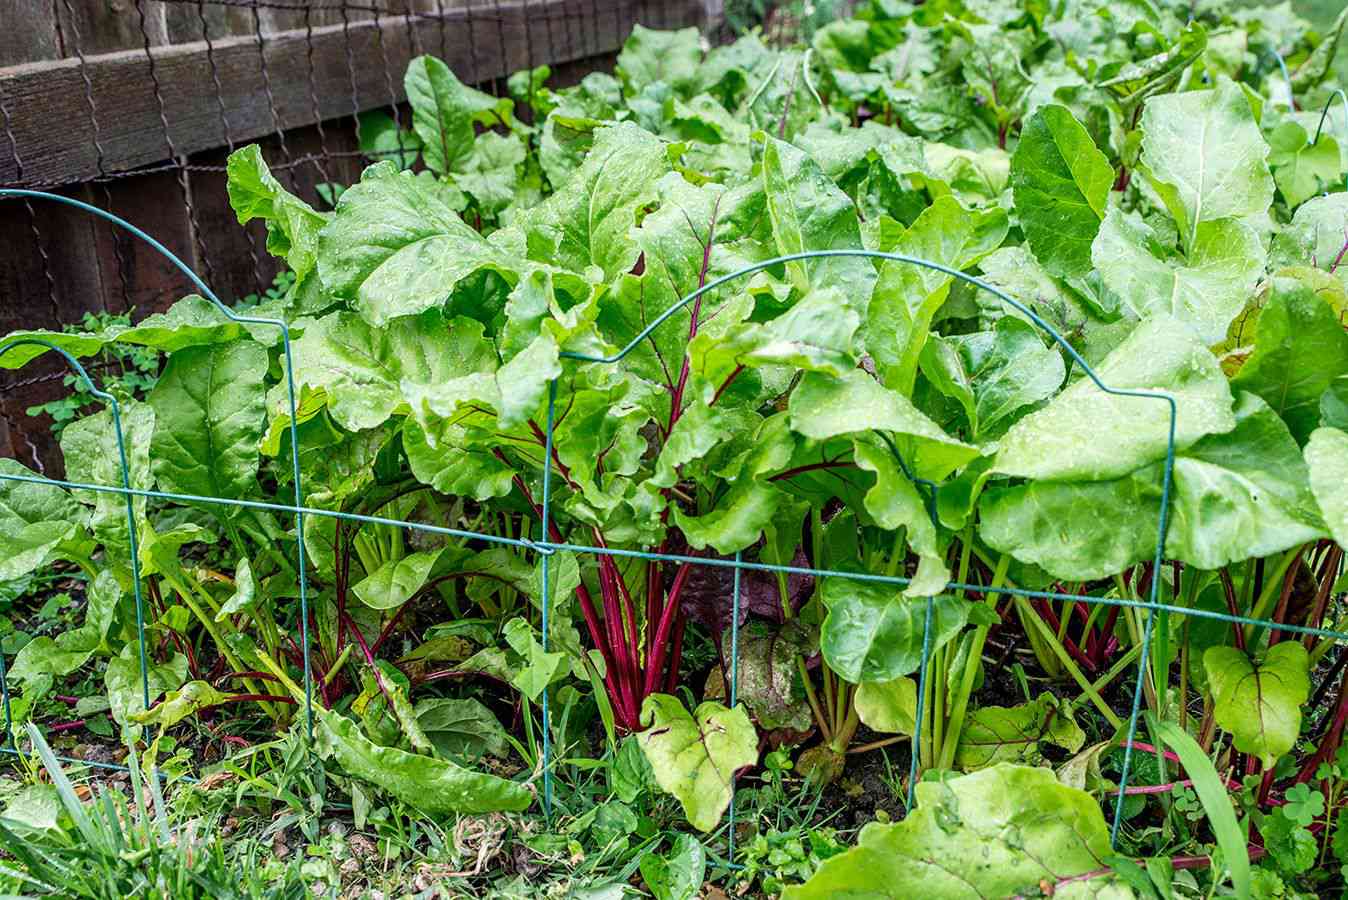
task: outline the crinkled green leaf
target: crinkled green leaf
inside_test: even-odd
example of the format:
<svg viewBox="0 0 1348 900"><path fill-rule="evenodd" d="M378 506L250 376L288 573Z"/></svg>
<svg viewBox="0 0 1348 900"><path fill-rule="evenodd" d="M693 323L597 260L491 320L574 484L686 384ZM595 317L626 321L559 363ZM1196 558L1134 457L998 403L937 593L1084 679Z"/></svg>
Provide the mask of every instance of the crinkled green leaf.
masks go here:
<svg viewBox="0 0 1348 900"><path fill-rule="evenodd" d="M854 370L841 377L812 373L805 375L791 395L788 405L791 428L806 438L824 440L846 434L881 431L897 435L899 449L905 456L905 462L921 477L940 479L977 456L979 450L948 435L902 395L886 388L863 371Z"/></svg>
<svg viewBox="0 0 1348 900"><path fill-rule="evenodd" d="M1204 221L1196 227L1185 258L1157 257L1155 235L1139 220L1115 208L1108 212L1093 245L1093 260L1105 284L1137 316L1167 315L1188 326L1207 344L1217 344L1227 332L1228 325L1249 303L1264 269L1265 250L1253 228L1235 219Z"/></svg>
<svg viewBox="0 0 1348 900"><path fill-rule="evenodd" d="M523 263L486 240L464 222L442 196L411 173L401 173L390 161L368 167L359 183L343 192L332 218L319 235L319 269L324 286L335 295L350 301L365 320L378 327L399 316L417 314L445 302L458 283L485 269L513 278L515 269Z"/></svg>
<svg viewBox="0 0 1348 900"><path fill-rule="evenodd" d="M1298 442L1304 444L1319 423L1321 398L1336 378L1348 372L1348 334L1335 311L1303 280L1281 277L1273 279L1270 298L1261 311L1256 326L1253 352L1232 380L1232 388L1257 393L1281 416Z"/></svg>
<svg viewBox="0 0 1348 900"><path fill-rule="evenodd" d="M676 507L672 518L693 548L702 549L709 546L722 554L732 554L755 543L770 522L784 498L783 492L767 482L745 479L730 488L712 509L698 516L691 516Z"/></svg>
<svg viewBox="0 0 1348 900"><path fill-rule="evenodd" d="M638 220L638 212L656 199L656 183L670 169L665 147L658 138L631 122L596 129L593 148L567 182L526 217L527 229L546 235L556 248L546 261L579 274L591 266L598 266L606 280L631 270L641 252L631 233Z"/></svg>
<svg viewBox="0 0 1348 900"><path fill-rule="evenodd" d="M923 350L921 361L922 371L938 390L960 403L970 424L973 440L995 435L1010 424L1007 420L1025 407L1049 399L1063 383L1066 373L1061 352L1055 347L1047 347L1038 329L1017 317L1005 316L996 321L993 331L948 337L932 336Z"/></svg>
<svg viewBox="0 0 1348 900"><path fill-rule="evenodd" d="M866 345L884 385L910 396L919 364L920 355L935 317L950 294L953 276L915 263L887 260L881 263L866 322ZM969 268L1001 245L1010 226L1004 209L968 210L952 196L939 197L906 229L897 234L884 230L887 224L883 219L879 249L919 259L959 271Z"/></svg>
<svg viewBox="0 0 1348 900"><path fill-rule="evenodd" d="M955 767L965 771L972 771L1003 762L1038 763L1040 743L1050 743L1072 753L1078 752L1085 743L1085 734L1073 719L1070 705L1062 702L1051 694L1041 694L1035 701L1012 707L982 706L972 711L961 732L955 758Z"/></svg>
<svg viewBox="0 0 1348 900"><path fill-rule="evenodd" d="M865 510L881 528L891 531L904 527L909 548L919 556L918 568L904 594L911 597L931 596L943 590L950 577L938 539L936 528L926 501L919 489L903 471L890 446L875 441L856 438L854 442L854 457L858 468L873 473L877 478L863 500Z"/></svg>
<svg viewBox="0 0 1348 900"><path fill-rule="evenodd" d="M119 403L122 438L128 465L129 486L124 480L116 432L110 410L104 410L70 423L61 433L60 441L67 477L71 481L144 490L153 489L150 454L155 422L154 410L149 404L125 398ZM129 553L127 508L125 496L108 492L78 491L74 497L92 507L88 522L96 539L109 549L114 549L124 557ZM146 506L146 497L136 496L131 499L136 518L143 517Z"/></svg>
<svg viewBox="0 0 1348 900"><path fill-rule="evenodd" d="M404 79L404 86L413 115L412 128L420 141L423 158L430 169L441 174L458 169L474 153L475 135L474 122L488 125L509 123L513 104L508 98L498 98L463 85L444 62L431 56L418 56L409 62Z"/></svg>
<svg viewBox="0 0 1348 900"><path fill-rule="evenodd" d="M57 485L7 480L0 480L0 580L13 580L34 571L47 562L62 543L74 537L85 519L82 509L70 494ZM12 459L0 458L0 474L39 478L38 474Z"/></svg>
<svg viewBox="0 0 1348 900"><path fill-rule="evenodd" d="M168 692L162 701L153 706L150 710L131 714L132 720L143 725L157 725L161 728L168 728L208 707L215 706L229 701L230 696L217 690L205 681L191 681L176 690Z"/></svg>
<svg viewBox="0 0 1348 900"><path fill-rule="evenodd" d="M770 137L766 139L763 156L763 174L766 205L778 251L784 255L813 250L861 250L862 242L854 205L849 198L834 185L807 154L791 145ZM854 309L863 314L876 280L875 268L871 261L860 257L836 257L787 263L789 278L800 291L805 292L812 286L838 288Z"/></svg>
<svg viewBox="0 0 1348 900"><path fill-rule="evenodd" d="M293 345L296 384L323 391L334 420L348 430L357 431L378 426L396 412L407 411L411 401L407 395L413 386L451 395L458 384L473 384L472 376L495 371L497 363L495 352L483 333L483 324L460 316L447 320L437 312L399 318L377 328L353 313L337 312L308 324L302 337Z"/></svg>
<svg viewBox="0 0 1348 900"><path fill-rule="evenodd" d="M230 202L240 224L244 225L255 219L263 219L267 229L267 250L274 255L283 258L296 277L297 284L303 282L316 267L319 233L327 220L326 216L313 210L309 205L285 189L270 171L259 145L252 144L231 152L226 165L227 184Z"/></svg>
<svg viewBox="0 0 1348 900"><path fill-rule="evenodd" d="M657 82L664 82L677 91L686 92L697 82L702 57L701 36L697 28L664 31L647 28L637 23L633 28L617 58L617 71L630 93L635 92L646 85Z"/></svg>
<svg viewBox="0 0 1348 900"><path fill-rule="evenodd" d="M1322 427L1313 432L1304 450L1304 455L1309 471L1310 486L1330 533L1341 546L1348 548L1348 433L1338 428Z"/></svg>
<svg viewBox="0 0 1348 900"><path fill-rule="evenodd" d="M417 702L415 709L417 722L441 756L479 758L484 752L499 757L505 757L509 751L508 735L494 714L479 701L469 698L428 698Z"/></svg>

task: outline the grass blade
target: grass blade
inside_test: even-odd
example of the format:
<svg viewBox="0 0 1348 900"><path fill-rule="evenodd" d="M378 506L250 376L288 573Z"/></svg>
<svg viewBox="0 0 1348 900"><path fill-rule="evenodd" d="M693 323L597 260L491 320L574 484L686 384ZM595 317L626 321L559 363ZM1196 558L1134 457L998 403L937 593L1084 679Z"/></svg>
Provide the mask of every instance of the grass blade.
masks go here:
<svg viewBox="0 0 1348 900"><path fill-rule="evenodd" d="M1239 823L1225 785L1200 745L1186 732L1172 722L1157 722L1149 713L1147 717L1152 731L1177 754L1202 804L1225 860L1237 897L1247 900L1251 897L1251 873L1245 833Z"/></svg>

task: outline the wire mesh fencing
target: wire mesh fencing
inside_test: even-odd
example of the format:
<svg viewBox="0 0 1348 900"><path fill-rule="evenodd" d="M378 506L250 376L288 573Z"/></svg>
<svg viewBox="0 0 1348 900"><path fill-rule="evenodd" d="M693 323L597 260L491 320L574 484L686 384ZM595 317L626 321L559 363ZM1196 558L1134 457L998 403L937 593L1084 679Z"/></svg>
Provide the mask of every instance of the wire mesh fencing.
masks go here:
<svg viewBox="0 0 1348 900"><path fill-rule="evenodd" d="M745 571L855 580L904 588L912 581L903 576L747 561L739 553L728 559L566 542L556 528L552 508L552 465L542 466L538 537L509 537L494 533L445 527L404 518L367 515L303 506L301 450L289 327L277 320L244 316L228 308L188 266L145 232L95 206L42 192L3 189L0 196L10 202L61 202L115 224L172 262L221 313L232 321L277 329L285 368L291 454L288 461L294 489L292 504L133 488L117 398L99 389L88 372L73 355L49 341L19 337L0 346L0 357L24 346L53 350L109 409L117 432L121 485L97 484L0 472L0 480L123 496L131 539L137 651L140 657L142 703L149 710L152 699L144 598L136 544L137 520L133 498L243 509L262 509L294 518L306 733L312 741L315 711L314 675L310 663L310 608L313 588L308 579L303 537L307 520L330 518L360 524L376 524L519 549L538 555L543 579L540 629L545 653L550 643L549 559L559 552L664 562L680 566L728 568L733 571L730 704L738 702L740 575ZM1059 332L1016 298L974 276L921 258L877 251L836 250L798 253L759 262L710 282L661 313L617 353L602 356L563 352L572 367L615 365L688 304L726 284L778 264L835 257L861 257L936 270L990 295L1035 322L1100 391L1114 396L1136 398L1164 405L1170 424L1161 489L1162 500L1151 564L1154 573L1162 572L1176 445L1173 431L1179 408L1175 398L1164 392L1110 387ZM1129 784L1131 758L1143 706L1143 689L1149 670L1154 628L1158 618L1181 615L1343 641L1348 635L1334 630L1295 625L1163 602L1159 594L1162 578L1151 577L1145 600L949 582L945 592L995 592L1038 600L1136 609L1146 613L1122 745L1124 754L1115 798L1112 835L1117 840ZM927 598L919 672L914 747L920 741L930 713L924 709L931 664L934 597ZM542 808L546 816L551 813L554 772L549 693L540 695L543 724ZM544 460L552 459L558 378L549 382ZM6 753L19 754L1 658L0 681L4 696ZM886 441L897 465L915 481L911 466L891 441ZM918 755L911 754L907 802L919 778ZM924 482L933 520L938 485ZM732 805L729 854L733 856L734 810Z"/></svg>
<svg viewBox="0 0 1348 900"><path fill-rule="evenodd" d="M136 8L164 161L130 165L135 156L118 157L100 108L95 64L79 51L75 68L93 139L92 171L73 179L94 186L90 201L39 190L74 183L25 165L15 118L0 96L17 183L28 188L0 190L7 208L21 207L50 306L59 309L56 271L68 260L43 238L45 205L60 204L115 228L113 263L127 295L135 258L146 251L167 262L174 272L231 321L276 330L284 366L289 459L283 461L293 485L293 502L283 503L135 488L119 403L71 353L49 341L19 337L0 346L0 356L21 349L53 350L69 371L110 411L117 439L120 485L0 473L0 480L45 485L122 497L126 508L143 707L151 708L150 656L137 535L136 499L267 511L293 520L306 736L313 741L315 716L323 707L311 663L312 607L317 601L305 548L305 528L320 519L375 525L511 548L536 556L542 573L540 623L543 652L551 650L551 562L559 552L732 571L729 703L737 705L742 574L750 572L862 581L905 589L910 577L750 560L610 547L567 541L555 526L553 453L559 376L549 381L536 537L440 526L397 515L370 515L306 506L299 421L290 329L283 321L236 313L211 286L229 280L207 247L215 236L201 214L195 176L221 178L224 166L194 160L201 151L175 129L163 80L170 61L153 52L146 0L137 0ZM393 38L409 53L436 52L452 59L451 42L466 36L467 69L480 77L491 70L481 57L490 53L503 64L523 52L523 68L561 56L558 43L539 45L540 39L586 41L590 49L606 46L598 39L605 12L613 14L615 33L621 30L620 12L643 4L617 4L604 11L595 3L486 4L473 2L454 10L437 0L435 8L345 4L339 6L214 0L212 4L172 1L198 19L206 68L210 111L225 149L262 136L269 141L274 165L295 193L324 202L325 188L354 180L353 169L372 157L350 144L356 121L369 108L384 108L399 126L406 115L390 66L400 57ZM1348 634L1163 602L1161 588L1176 450L1177 400L1168 393L1112 387L1057 330L1017 298L974 276L918 257L875 251L840 250L799 253L767 259L712 281L662 312L622 348L609 356L562 352L567 370L616 365L697 298L772 266L835 257L857 257L932 269L990 295L1035 323L1100 392L1163 405L1170 424L1160 487L1160 510L1145 597L1127 598L950 581L944 592L1007 595L1055 604L1124 608L1146 613L1122 738L1123 757L1114 801L1112 838L1118 841L1157 624L1182 616L1343 641ZM116 212L111 184L155 174L170 175L187 221L187 239L175 248ZM242 127L229 104L225 72L234 52L254 60L264 120ZM934 596L925 604L913 747L931 727L926 701L931 684ZM541 695L543 758L540 799L545 816L552 813L555 762L551 716L554 701L546 689ZM299 94L287 100L268 48L295 39L303 49L298 81L283 88ZM332 115L332 92L319 89L325 39L341 49L338 79L350 88L335 94L350 111ZM375 57L375 90L386 95L378 107L367 106L363 55L354 54L357 24L366 22ZM897 467L921 489L934 524L940 486L920 478L894 442L880 433ZM212 11L228 15L241 12L254 31L238 39L213 37ZM0 653L0 685L4 697L6 753L19 754L4 659ZM247 257L255 290L265 289L267 262L256 234L249 233ZM315 129L301 142L292 129L296 107ZM264 12L295 26L277 36L266 33ZM917 752L912 753L907 790L909 806L920 774ZM675 24L654 7L647 22L656 26ZM727 857L734 858L734 808L732 804ZM480 40L480 30L501 40L498 49ZM524 21L523 29L509 37L505 24ZM504 70L488 80L501 93ZM19 380L0 389L3 395L25 384Z"/></svg>

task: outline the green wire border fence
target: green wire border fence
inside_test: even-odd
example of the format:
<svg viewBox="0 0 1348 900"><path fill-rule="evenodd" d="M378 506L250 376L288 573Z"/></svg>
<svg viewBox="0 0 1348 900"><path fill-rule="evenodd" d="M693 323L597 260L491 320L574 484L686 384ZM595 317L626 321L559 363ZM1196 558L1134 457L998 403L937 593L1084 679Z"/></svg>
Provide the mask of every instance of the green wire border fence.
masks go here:
<svg viewBox="0 0 1348 900"><path fill-rule="evenodd" d="M540 539L513 538L393 518L306 507L303 500L290 330L281 320L240 315L230 310L190 268L155 239L127 221L80 200L37 191L0 188L0 197L59 202L103 219L143 241L174 265L227 318L238 323L275 327L280 333L289 407L294 505L132 488L117 398L95 386L87 371L71 353L42 338L19 337L0 344L0 357L19 346L39 346L58 351L81 382L110 410L117 437L123 485L98 485L44 477L0 473L1 480L123 495L131 537L132 572L143 704L150 709L148 653L133 500L140 498L265 510L293 516L295 524L305 704L306 735L312 747L314 731L313 684L309 640L309 587L306 572L304 528L307 517L326 517L358 523L384 525L520 548L540 557L542 645L549 648L549 560L557 551L733 569L729 703L738 704L738 633L742 571L750 571L848 579L904 587L911 580L900 576L744 561L740 552L731 559L593 546L548 540L551 517L551 476L557 378L549 382L540 514ZM929 260L900 254L865 250L824 250L789 254L761 261L707 283L661 313L619 351L606 357L564 351L560 356L576 364L615 365L679 311L702 296L746 275L787 263L840 257L861 258L911 265L938 272L990 294L1028 319L1052 339L1081 373L1105 393L1166 403L1169 422L1152 576L1146 600L1001 587L998 592L1021 597L1146 610L1148 614L1140 648L1112 818L1111 844L1117 846L1157 614L1177 614L1217 620L1235 625L1274 626L1284 631L1348 642L1348 633L1288 624L1159 602L1160 574L1169 519L1178 407L1174 397L1162 391L1111 388L1057 330L1026 305L977 277ZM934 597L927 597L912 744L916 748L924 725ZM549 693L541 693L543 812L550 819L553 805L553 765ZM5 745L0 753L22 755L15 739L4 657L0 653L0 692L3 696ZM934 521L938 485L917 477L887 435L880 433L903 474L927 492L927 508ZM733 777L726 858L735 866L735 811ZM906 807L912 809L914 787L918 779L918 753L912 753ZM953 581L944 586L947 591L984 591L986 586ZM83 765L122 770L117 764L68 760Z"/></svg>

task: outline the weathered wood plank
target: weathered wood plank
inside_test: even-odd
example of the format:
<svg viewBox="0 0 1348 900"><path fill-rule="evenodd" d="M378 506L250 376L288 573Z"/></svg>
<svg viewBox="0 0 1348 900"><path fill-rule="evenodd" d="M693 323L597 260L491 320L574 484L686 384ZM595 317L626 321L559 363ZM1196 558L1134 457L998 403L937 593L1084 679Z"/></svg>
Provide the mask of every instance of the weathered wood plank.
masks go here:
<svg viewBox="0 0 1348 900"><path fill-rule="evenodd" d="M351 114L353 73L356 105L362 109L380 106L402 97L402 73L418 42L429 51L439 50L439 14L403 15L299 30L263 37L260 50L256 36L236 36L213 42L209 55L204 41L153 49L155 76L161 85L169 134L179 155L226 145L219 107L224 104L231 138L236 142L315 122L315 98L319 120ZM603 16L595 28L570 28L571 40L561 36L566 21L589 21L591 6L586 0L544 0L528 4L503 0L495 8L444 9L444 25L457 38L448 42L449 64L464 81L481 82L542 62L559 63L602 55L617 49L639 15L636 3L620 2L617 17ZM27 184L70 183L99 175L99 162L79 61L69 59L0 69L0 95L6 98ZM86 69L99 119L98 135L104 171L124 171L165 159L164 130L144 50L88 56ZM678 0L661 5L670 22L698 23L702 14L700 0ZM20 174L8 149L0 149L0 183L16 183ZM470 13L477 41L462 40ZM259 101L269 90L275 106Z"/></svg>
<svg viewBox="0 0 1348 900"><path fill-rule="evenodd" d="M170 45L208 40L217 41L233 35L243 35L253 33L252 12L247 8L230 4L173 2L165 5L165 25Z"/></svg>
<svg viewBox="0 0 1348 900"><path fill-rule="evenodd" d="M143 47L147 39L152 46L167 44L163 5L155 0L52 0L51 5L56 10L63 57L77 57L82 54L87 57L119 50Z"/></svg>
<svg viewBox="0 0 1348 900"><path fill-rule="evenodd" d="M54 20L51 14L50 0L6 0L6 11L0 31L0 67L7 67L38 60L54 58L61 54Z"/></svg>

